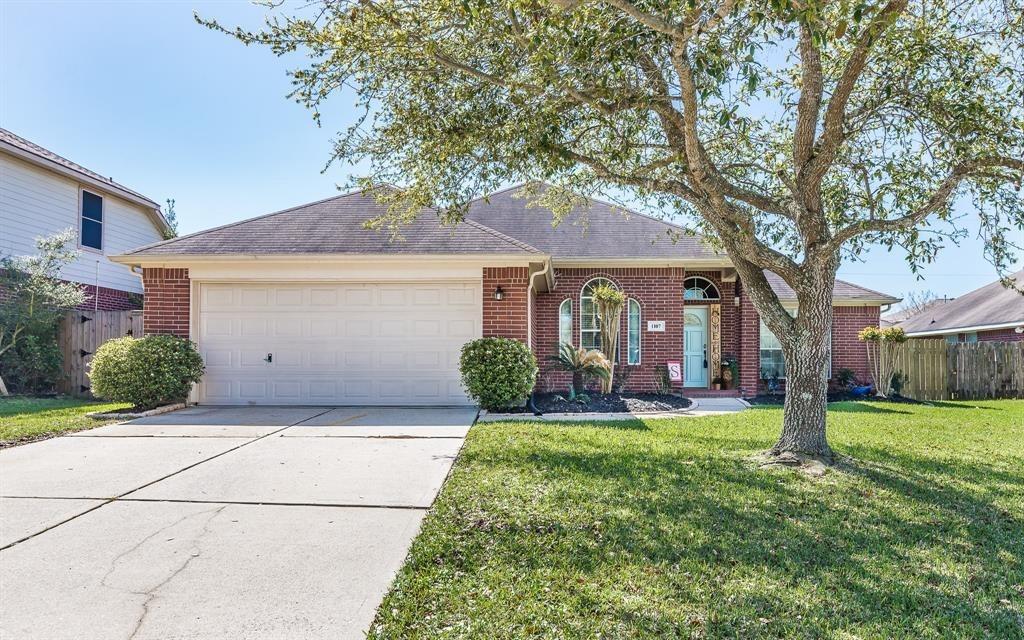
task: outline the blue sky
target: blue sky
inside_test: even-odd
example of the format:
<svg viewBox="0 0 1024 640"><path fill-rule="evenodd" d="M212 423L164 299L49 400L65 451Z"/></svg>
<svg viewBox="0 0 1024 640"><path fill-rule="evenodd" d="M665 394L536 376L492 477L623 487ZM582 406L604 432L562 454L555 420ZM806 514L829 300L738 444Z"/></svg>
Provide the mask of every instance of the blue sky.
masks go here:
<svg viewBox="0 0 1024 640"><path fill-rule="evenodd" d="M183 234L327 197L360 168L337 164L321 174L330 152L332 136L351 118L351 103L343 96L332 101L318 129L304 107L287 99L289 62L195 24L193 10L231 25L258 26L264 10L247 2L26 2L4 0L0 2L0 125L161 202L174 197ZM923 283L913 278L900 255L873 249L862 262L844 265L839 277L892 294L929 289L940 295L956 296L996 279L994 269L982 258L982 244L973 235L959 247L948 247L926 271ZM1015 240L1024 245L1024 233L1017 231Z"/></svg>

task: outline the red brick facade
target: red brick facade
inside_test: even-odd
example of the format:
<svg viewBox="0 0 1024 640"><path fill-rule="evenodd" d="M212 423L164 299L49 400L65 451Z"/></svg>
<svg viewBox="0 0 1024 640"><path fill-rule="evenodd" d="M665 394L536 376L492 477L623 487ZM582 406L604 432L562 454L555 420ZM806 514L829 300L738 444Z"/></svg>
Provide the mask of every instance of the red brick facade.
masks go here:
<svg viewBox="0 0 1024 640"><path fill-rule="evenodd" d="M1024 341L1024 333L1017 333L1014 327L994 330L977 332L978 341L992 341L1011 342Z"/></svg>
<svg viewBox="0 0 1024 640"><path fill-rule="evenodd" d="M144 331L146 335L155 334L169 334L189 338L190 294L190 283L188 269L170 268L146 268L142 271L145 291L145 303L143 317Z"/></svg>
<svg viewBox="0 0 1024 640"><path fill-rule="evenodd" d="M529 284L529 269L525 267L484 267L483 272L483 299L482 303L483 317L482 336L487 337L508 337L515 338L525 343L529 342L529 326L528 309L530 297L528 292ZM502 291L502 300L495 300L495 290L500 287Z"/></svg>
<svg viewBox="0 0 1024 640"><path fill-rule="evenodd" d="M112 311L135 310L143 308L143 295L136 293L104 287L97 287L93 285L81 285L86 294L86 301L77 309L88 311L96 309L103 311Z"/></svg>

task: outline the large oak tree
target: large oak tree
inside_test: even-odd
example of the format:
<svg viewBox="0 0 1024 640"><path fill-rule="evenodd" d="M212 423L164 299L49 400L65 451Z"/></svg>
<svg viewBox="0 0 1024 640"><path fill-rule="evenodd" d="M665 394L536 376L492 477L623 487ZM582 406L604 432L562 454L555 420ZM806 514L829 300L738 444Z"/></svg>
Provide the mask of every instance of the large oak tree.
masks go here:
<svg viewBox="0 0 1024 640"><path fill-rule="evenodd" d="M913 270L930 261L946 241L963 233L952 204L969 198L987 243L987 257L1003 273L1014 259L1013 235L1024 227L1024 206L1019 190L1024 164L1024 13L1021 0L670 0L319 0L292 10L273 5L260 30L224 29L244 42L267 45L280 54L300 52L310 61L294 70L295 96L318 115L329 96L353 96L364 115L336 141L336 159L368 162L367 183L391 182L401 187L389 192L390 214L377 224L400 224L426 204L440 207L449 222L459 220L467 201L513 181L541 179L559 186L540 197L557 219L575 203L570 193L624 192L669 214L683 213L730 256L757 311L782 344L788 384L782 434L772 451L832 457L826 438L826 371L835 274L843 258L877 244L904 251ZM791 318L767 283L764 270L776 272L798 294L798 314Z"/></svg>

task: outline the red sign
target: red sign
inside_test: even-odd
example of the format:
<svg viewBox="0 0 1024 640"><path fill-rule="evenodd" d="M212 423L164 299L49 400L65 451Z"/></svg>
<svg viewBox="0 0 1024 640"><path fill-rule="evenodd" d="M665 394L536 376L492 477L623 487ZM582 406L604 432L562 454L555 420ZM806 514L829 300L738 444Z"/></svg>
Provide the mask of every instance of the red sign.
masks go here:
<svg viewBox="0 0 1024 640"><path fill-rule="evenodd" d="M682 382L682 367L680 362L673 362L671 361L666 363L670 382Z"/></svg>

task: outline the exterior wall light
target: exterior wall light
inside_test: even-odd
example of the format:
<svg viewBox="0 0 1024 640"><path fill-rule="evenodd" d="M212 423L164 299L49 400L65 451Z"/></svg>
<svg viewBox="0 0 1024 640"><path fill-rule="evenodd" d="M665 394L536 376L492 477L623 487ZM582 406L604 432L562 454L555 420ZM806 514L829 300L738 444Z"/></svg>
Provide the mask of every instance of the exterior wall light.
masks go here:
<svg viewBox="0 0 1024 640"><path fill-rule="evenodd" d="M494 299L499 301L504 299L504 291L499 285L495 290L493 294Z"/></svg>

